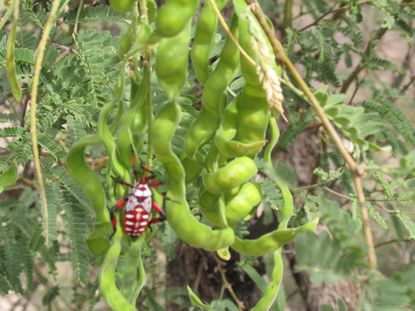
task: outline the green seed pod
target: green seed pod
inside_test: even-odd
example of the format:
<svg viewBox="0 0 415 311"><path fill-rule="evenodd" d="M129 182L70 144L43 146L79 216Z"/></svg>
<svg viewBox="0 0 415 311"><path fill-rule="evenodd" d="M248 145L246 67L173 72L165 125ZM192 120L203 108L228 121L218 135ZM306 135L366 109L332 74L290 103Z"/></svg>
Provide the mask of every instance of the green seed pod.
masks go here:
<svg viewBox="0 0 415 311"><path fill-rule="evenodd" d="M203 182L205 189L214 194L219 194L223 192L228 191L238 186L247 181L254 176L257 172L257 168L254 161L248 157L241 157L235 159L231 161L225 166L220 168L212 173L207 173L203 174Z"/></svg>
<svg viewBox="0 0 415 311"><path fill-rule="evenodd" d="M90 145L102 144L101 139L96 135L82 138L76 142L69 152L66 161L69 174L81 185L83 190L91 201L95 214L95 225L94 230L89 236L87 241L88 247L92 254L99 256L104 255L110 246L108 238L113 231L108 212L106 208L106 199L105 192L98 178L85 161L84 154L86 147Z"/></svg>
<svg viewBox="0 0 415 311"><path fill-rule="evenodd" d="M213 230L208 226L199 222L190 211L186 199L185 175L183 167L179 159L173 152L171 144L171 140L177 127L180 117L180 107L172 101L164 106L154 121L151 133L153 141L154 152L157 158L164 166L169 181L167 195L171 200L168 204L165 212L169 223L178 236L180 238L191 246L205 249L209 251L217 250L226 247L233 243L234 239L234 234L232 229L228 228L217 230Z"/></svg>
<svg viewBox="0 0 415 311"><path fill-rule="evenodd" d="M238 238L235 239L235 243L231 246L234 250L241 254L252 256L262 256L267 253L276 251L284 245L292 240L297 234L304 232L312 232L315 230L318 220L316 220L296 228L282 229L278 229L269 233L265 234L260 237L256 239L250 240L246 240Z"/></svg>
<svg viewBox="0 0 415 311"><path fill-rule="evenodd" d="M171 38L165 38L161 40L157 50L156 59L156 73L160 84L166 92L169 99L175 98L180 92L187 80L188 68L188 59L191 24L188 22L183 31L176 36Z"/></svg>
<svg viewBox="0 0 415 311"><path fill-rule="evenodd" d="M125 13L129 12L132 8L132 7L135 2L134 0L110 0L109 2L112 9L119 12Z"/></svg>
<svg viewBox="0 0 415 311"><path fill-rule="evenodd" d="M204 218L210 222L212 224L218 226L220 225L218 199L219 201L219 199L218 195L213 194L207 191L203 191L200 196L198 203L199 201L200 210Z"/></svg>
<svg viewBox="0 0 415 311"><path fill-rule="evenodd" d="M252 211L253 208L261 202L261 193L256 185L249 183L245 183L239 188L234 188L237 190L232 192L232 195L226 194L225 203L225 213L227 221L230 227L233 227L237 222L242 220L248 216ZM203 191L199 198L199 204L201 212L205 219L216 226L220 226L219 209L218 202L219 204L219 196L206 191Z"/></svg>
<svg viewBox="0 0 415 311"><path fill-rule="evenodd" d="M257 154L261 149L265 143L265 140L261 140L263 138L261 134L254 138L259 138L260 140L253 140L253 142L248 143L244 143L235 139L239 126L239 116L237 103L240 97L237 97L231 102L225 110L223 119L221 127L217 130L216 135L214 141L217 148L221 155L227 158L239 157L248 155L253 156Z"/></svg>
<svg viewBox="0 0 415 311"><path fill-rule="evenodd" d="M191 52L191 56L192 62L196 75L200 82L205 83L209 75L209 59L212 48L214 44L214 40L218 21L216 14L209 1L205 1L205 4L199 16L198 22L197 24ZM220 10L227 4L227 0L216 1L218 9Z"/></svg>
<svg viewBox="0 0 415 311"><path fill-rule="evenodd" d="M261 193L257 186L252 183L244 183L241 187L237 194L232 196L228 199L226 199L226 213L227 221L232 228L237 222L242 220L248 216L251 212L253 208L258 205L261 201Z"/></svg>
<svg viewBox="0 0 415 311"><path fill-rule="evenodd" d="M161 36L166 37L173 37L177 35L185 29L186 25L190 22L191 18L194 14L198 6L199 1L195 0L167 0L165 4L159 9L156 21L156 27L157 31Z"/></svg>
<svg viewBox="0 0 415 311"><path fill-rule="evenodd" d="M228 85L234 77L237 66L239 62L239 52L234 43L228 37L228 39L221 53L221 57L218 64L213 72L209 77L204 88L201 100L202 104L202 108L198 117L192 125L187 134L185 140L184 154L186 157L193 158L201 146L207 142L214 134L219 125L219 117L224 108L224 93ZM234 18L231 26L234 36L238 37L237 26L237 19Z"/></svg>
<svg viewBox="0 0 415 311"><path fill-rule="evenodd" d="M113 238L113 242L104 259L104 261L101 267L101 272L99 280L99 287L101 292L109 306L115 311L136 311L135 307L128 302L126 298L122 295L116 284L116 270L118 261L121 251L121 245L122 231L119 227Z"/></svg>

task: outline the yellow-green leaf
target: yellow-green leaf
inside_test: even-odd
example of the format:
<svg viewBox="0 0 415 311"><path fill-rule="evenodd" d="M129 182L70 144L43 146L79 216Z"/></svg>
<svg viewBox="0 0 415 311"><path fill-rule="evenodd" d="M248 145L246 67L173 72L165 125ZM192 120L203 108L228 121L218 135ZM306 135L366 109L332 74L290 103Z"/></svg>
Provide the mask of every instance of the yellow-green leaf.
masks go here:
<svg viewBox="0 0 415 311"><path fill-rule="evenodd" d="M2 174L0 176L0 193L3 192L4 189L15 184L17 180L17 167L16 162L12 162L12 163L8 169Z"/></svg>

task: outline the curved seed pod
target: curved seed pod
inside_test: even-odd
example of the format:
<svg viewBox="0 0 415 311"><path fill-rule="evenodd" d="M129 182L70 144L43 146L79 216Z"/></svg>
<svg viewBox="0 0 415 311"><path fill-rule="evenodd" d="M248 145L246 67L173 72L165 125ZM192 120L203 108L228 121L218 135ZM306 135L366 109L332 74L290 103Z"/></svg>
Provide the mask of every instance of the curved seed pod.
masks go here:
<svg viewBox="0 0 415 311"><path fill-rule="evenodd" d="M214 44L215 35L217 27L218 19L209 1L207 0L199 16L191 51L191 56L192 64L196 74L196 76L201 83L205 83L209 75L209 59L212 48ZM228 0L215 1L220 11L226 4Z"/></svg>
<svg viewBox="0 0 415 311"><path fill-rule="evenodd" d="M234 77L237 66L239 62L239 52L234 43L228 38L226 43L221 53L221 57L215 69L206 81L201 100L202 106L200 113L188 132L185 139L184 155L189 158L193 158L200 147L208 141L214 134L219 124L219 117L224 108L224 93L228 85ZM238 36L237 27L237 20L235 17L232 22L231 30L236 37Z"/></svg>
<svg viewBox="0 0 415 311"><path fill-rule="evenodd" d="M187 79L188 69L188 59L190 35L191 27L191 23L187 23L182 32L174 37L168 38L164 38L161 40L156 53L156 72L160 85L166 92L169 99L171 100L178 96Z"/></svg>
<svg viewBox="0 0 415 311"><path fill-rule="evenodd" d="M109 242L108 237L113 231L106 205L106 199L105 192L98 178L85 161L84 154L86 146L92 145L101 144L102 140L96 135L95 135L82 138L76 142L69 152L66 161L69 174L81 185L83 190L91 201L95 214L95 228L88 238L87 242L89 250L95 255L98 256L105 254L109 247Z"/></svg>
<svg viewBox="0 0 415 311"><path fill-rule="evenodd" d="M182 165L179 159L173 152L171 144L171 140L177 127L180 117L180 108L176 103L172 102L164 106L154 121L151 133L153 141L154 152L157 158L164 166L169 181L168 186L167 196L171 199L168 203L168 208L166 208L166 215L170 225L179 237L191 246L205 249L209 251L217 250L226 247L233 243L234 239L234 232L229 228L217 230L213 230L208 226L199 222L191 213L186 200L185 173Z"/></svg>
<svg viewBox="0 0 415 311"><path fill-rule="evenodd" d="M242 185L234 194L230 195L225 194L225 213L227 221L230 227L233 227L237 222L242 220L248 216L252 212L253 208L261 202L261 193L257 186L249 182ZM219 196L204 190L199 197L199 204L201 212L205 219L216 226L220 226L219 213Z"/></svg>
<svg viewBox="0 0 415 311"><path fill-rule="evenodd" d="M254 161L248 157L239 157L241 158L236 158L228 163L226 166L220 168L212 173L206 173L202 175L204 187L210 192L215 194L219 194L225 191L228 191L244 183L254 176L257 172L257 168Z"/></svg>
<svg viewBox="0 0 415 311"><path fill-rule="evenodd" d="M146 66L143 71L143 76L140 85L135 78L131 78L131 94L130 107L122 114L119 126L116 133L117 148L117 157L119 158L122 165L127 168L131 167L132 157L131 146L139 146L147 126L148 107L147 103L148 91L150 80L149 70Z"/></svg>
<svg viewBox="0 0 415 311"><path fill-rule="evenodd" d="M293 198L286 184L281 181L276 175L271 163L271 151L278 138L279 134L275 119L271 119L271 143L267 148L265 154L266 163L264 167L264 171L268 177L272 179L279 188L282 195L284 204L283 206L279 228L256 239L250 240L236 238L234 243L231 247L241 254L256 256L261 256L267 253L277 251L282 246L292 240L299 233L307 231L314 231L318 223L318 219L296 228L291 228L287 229L288 222L292 215L294 207L293 202Z"/></svg>
<svg viewBox="0 0 415 311"><path fill-rule="evenodd" d="M221 125L217 132L214 140L215 144L222 156L229 158L245 156L255 156L262 148L266 141L264 139L261 126L260 129L250 133L251 126L254 127L256 125L250 124L248 129L244 129L239 125L240 119L237 102L246 99L240 95L231 102L225 110L223 120ZM243 136L247 131L249 135L249 140L254 142L246 143L235 139L239 128L241 132L239 136ZM246 112L241 115L242 123L246 126L246 121L261 122L263 123L262 120L245 120L248 118L242 118L248 114ZM263 110L258 114L263 115ZM257 137L258 141L254 141Z"/></svg>
<svg viewBox="0 0 415 311"><path fill-rule="evenodd" d="M261 192L255 184L249 182L242 185L238 193L232 196L228 199L226 199L226 215L228 222L230 226L234 226L237 222L242 220L251 213L253 207L257 206L261 201Z"/></svg>
<svg viewBox="0 0 415 311"><path fill-rule="evenodd" d="M146 280L146 275L141 254L143 246L145 242L145 236L143 235L136 240L132 241L123 257L123 259L117 269L120 276L120 290L123 296L134 306L140 293L140 292L144 285Z"/></svg>
<svg viewBox="0 0 415 311"><path fill-rule="evenodd" d="M220 226L219 213L219 195L213 194L207 191L202 191L198 199L200 210L204 218L212 224L216 226Z"/></svg>
<svg viewBox="0 0 415 311"><path fill-rule="evenodd" d="M201 159L197 154L196 156L196 160L195 160L188 158L184 158L182 161L183 167L186 173L185 181L186 183L187 184L191 182L199 176L201 171L202 171L203 167L202 162L203 164L203 159Z"/></svg>
<svg viewBox="0 0 415 311"><path fill-rule="evenodd" d="M318 219L311 222L296 228L282 229L278 229L272 232L263 235L257 239L247 240L235 238L235 242L231 247L236 251L241 254L252 256L262 256L267 253L276 251L284 245L292 240L297 234L304 232L314 232L317 225Z"/></svg>
<svg viewBox="0 0 415 311"><path fill-rule="evenodd" d="M281 249L279 249L273 253L273 260L274 266L271 275L271 279L264 292L263 295L251 311L268 311L272 306L274 302L277 297L283 275L283 262L282 258Z"/></svg>
<svg viewBox="0 0 415 311"><path fill-rule="evenodd" d="M115 140L107 123L107 118L113 107L113 103L107 103L102 109L99 117L98 124L98 134L106 148L109 158L110 164L117 175L123 178L129 178L129 172L122 164L119 160L116 154L116 147Z"/></svg>
<svg viewBox="0 0 415 311"><path fill-rule="evenodd" d="M200 1L194 0L167 0L165 4L159 9L156 20L156 27L157 31L161 36L166 37L173 37L179 34L186 26L189 23L197 8Z"/></svg>
<svg viewBox="0 0 415 311"><path fill-rule="evenodd" d="M109 306L115 311L136 311L135 307L127 301L118 288L116 284L116 271L119 255L120 257L121 248L122 230L118 227L115 233L113 238L113 242L104 259L104 261L101 267L101 273L99 279L99 287L101 292Z"/></svg>

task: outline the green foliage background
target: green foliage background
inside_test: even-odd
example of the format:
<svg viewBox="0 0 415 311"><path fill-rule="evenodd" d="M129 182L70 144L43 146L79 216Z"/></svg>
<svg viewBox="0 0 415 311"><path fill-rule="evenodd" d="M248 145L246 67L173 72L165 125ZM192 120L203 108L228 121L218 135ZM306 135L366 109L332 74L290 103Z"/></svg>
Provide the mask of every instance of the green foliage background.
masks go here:
<svg viewBox="0 0 415 311"><path fill-rule="evenodd" d="M413 267L415 230L413 205L415 201L415 144L414 109L409 107L414 95L413 56L415 6L411 1L388 1L376 0L361 2L354 0L318 1L303 1L292 6L292 1L262 1L261 5L283 37L286 50L316 94L330 119L345 139L353 145L352 155L363 162L367 170L364 184L379 261L379 270L375 272L368 269L359 208L353 190L351 178L340 155L319 127L315 114L303 98L288 88L284 88L286 114L290 122L284 125L278 148L289 153L301 134L311 129L318 131L320 152L312 184L298 186L293 168L286 162L278 162L278 173L289 183L296 196L297 208L293 226L318 217L322 220L318 235L302 235L293 242L296 260L295 271L306 272L314 286L352 282L359 287L355 308L366 310L409 310L415 306L415 271ZM67 310L68 306L78 310L97 309L102 307L97 290L96 268L100 263L88 254L85 241L93 223L93 213L86 196L65 170L65 156L70 147L78 138L95 131L99 111L112 97L112 89L119 71L118 39L127 27L128 17L111 11L109 6L86 4L79 18L80 31L75 41L72 34L77 8L77 1L69 1L69 9L59 17L59 26L53 30L42 69L37 120L48 203L49 224L42 224L39 199L32 167L32 153L27 109L36 48L47 15L48 5L43 6L32 0L22 0L15 54L17 73L23 96L20 102L14 101L5 71L8 24L0 32L0 187L8 186L0 195L0 294L9 296L11 291L23 297L22 305L41 295L43 307L34 301L40 309ZM146 267L154 279L145 290L140 310L165 310L160 301L167 300L191 308L185 288L168 288L164 293L159 289L166 285L157 279L159 266L153 265L161 249L169 260L174 258L177 239L167 224L155 233L158 241L146 249ZM174 143L177 148L182 145L181 136L198 112L193 107L199 100L195 78L191 72L182 100L185 113ZM278 205L280 194L265 181L261 184L264 195L264 223L273 221L272 205ZM385 56L380 49L388 35L405 47L407 54L400 57L401 63ZM285 289L272 310L281 310L285 304L304 309L308 302L290 298L295 290L287 277ZM320 303L321 310L346 310L345 296L338 295L334 299ZM241 258L240 264L257 285L261 286L262 276L250 270L256 263L250 258ZM229 298L212 301L213 310L235 310L236 306ZM20 169L15 185L6 185L7 172L16 165ZM61 284L61 266L71 267L71 280L68 287ZM196 189L190 189L189 200L197 214ZM161 91L156 89L155 110L164 99ZM90 150L91 159L104 156L102 149ZM49 237L42 236L43 226L49 226ZM219 32L215 54L223 43Z"/></svg>

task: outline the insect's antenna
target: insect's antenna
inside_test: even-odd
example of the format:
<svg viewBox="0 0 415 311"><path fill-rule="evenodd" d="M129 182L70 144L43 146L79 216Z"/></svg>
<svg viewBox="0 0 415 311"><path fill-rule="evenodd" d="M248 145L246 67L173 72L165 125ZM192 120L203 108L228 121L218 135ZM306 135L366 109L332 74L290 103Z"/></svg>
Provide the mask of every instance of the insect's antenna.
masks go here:
<svg viewBox="0 0 415 311"><path fill-rule="evenodd" d="M111 177L115 183L121 184L121 185L133 188L134 186L131 184L121 179L114 176L111 176Z"/></svg>
<svg viewBox="0 0 415 311"><path fill-rule="evenodd" d="M137 158L136 154L132 145L130 145L130 147L132 154L132 167L134 179L135 182L138 182L139 178L138 176L138 172L136 168L137 162ZM141 159L139 158L138 158L140 162L141 164Z"/></svg>

